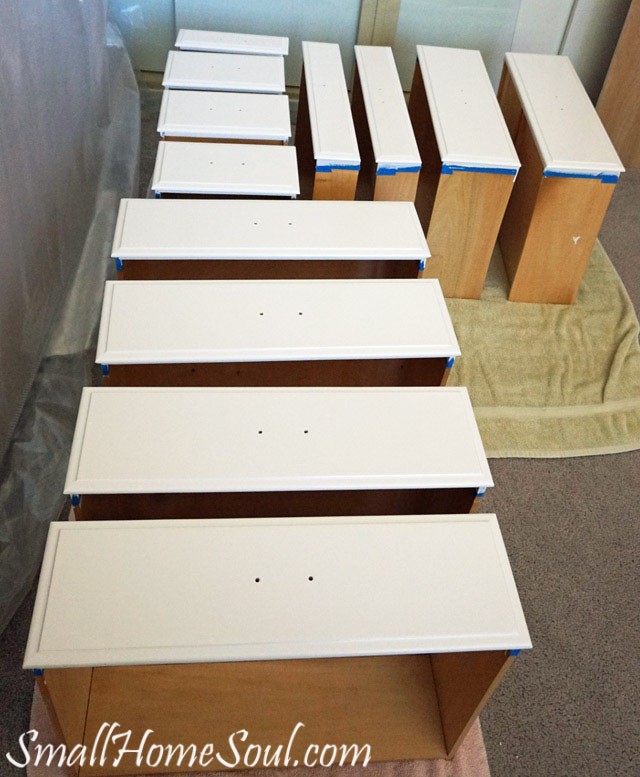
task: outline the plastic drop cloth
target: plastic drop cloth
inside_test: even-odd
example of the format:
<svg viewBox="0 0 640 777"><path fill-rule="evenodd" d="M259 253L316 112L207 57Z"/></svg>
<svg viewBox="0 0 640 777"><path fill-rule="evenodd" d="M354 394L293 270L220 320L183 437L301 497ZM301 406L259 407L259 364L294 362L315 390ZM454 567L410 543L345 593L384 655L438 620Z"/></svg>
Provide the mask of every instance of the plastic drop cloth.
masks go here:
<svg viewBox="0 0 640 777"><path fill-rule="evenodd" d="M63 3L44 3L40 0L0 3L0 311L0 633L28 591L38 571L50 520L56 520L65 502L62 492L81 388L92 383L94 347L104 282L115 271L109 255L119 200L136 192L140 134L139 94L132 68L118 31L107 22L106 0L69 0Z"/></svg>

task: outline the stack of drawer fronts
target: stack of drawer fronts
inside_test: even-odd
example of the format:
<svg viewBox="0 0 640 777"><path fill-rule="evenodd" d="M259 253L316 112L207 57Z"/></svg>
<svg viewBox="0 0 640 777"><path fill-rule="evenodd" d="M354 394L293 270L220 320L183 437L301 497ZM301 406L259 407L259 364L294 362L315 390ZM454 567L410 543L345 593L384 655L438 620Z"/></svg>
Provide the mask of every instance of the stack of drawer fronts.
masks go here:
<svg viewBox="0 0 640 777"><path fill-rule="evenodd" d="M73 506L72 521L51 525L24 665L37 671L40 687L68 746L90 745L104 721L116 721L138 739L150 728L158 742L206 747L243 728L262 746L286 743L300 721L289 765L299 765L313 743L355 745L374 761L451 758L516 655L531 643L496 517L474 512L492 479L467 389L446 386L450 367L461 353L438 280L417 277L430 252L413 203L230 200L166 198L122 201L112 248L120 278L106 285L97 356L105 386L83 389L65 487ZM397 102L399 84L391 76L388 50L358 52L358 128L380 126L365 161L371 192L389 191L385 165L395 170L398 200L410 199L420 170L410 143L395 145L368 80L378 71L390 102ZM224 55L232 44L261 56L279 40L181 30L177 48ZM80 776L202 770L201 763L139 763L131 753L115 768L107 761L81 766ZM357 176L324 180L323 162L337 162L327 175L348 171L336 153L323 157L314 129L314 190L356 185ZM335 61L332 46L304 44L308 108L315 102L314 63Z"/></svg>
<svg viewBox="0 0 640 777"><path fill-rule="evenodd" d="M299 194L297 167L294 150L287 145L291 136L291 127L288 98L285 94L284 57L288 51L288 39L262 36L237 35L182 29L175 44L179 50L169 52L163 82L164 90L158 125L161 138L151 188L156 197L194 196L199 197L228 196L292 198Z"/></svg>

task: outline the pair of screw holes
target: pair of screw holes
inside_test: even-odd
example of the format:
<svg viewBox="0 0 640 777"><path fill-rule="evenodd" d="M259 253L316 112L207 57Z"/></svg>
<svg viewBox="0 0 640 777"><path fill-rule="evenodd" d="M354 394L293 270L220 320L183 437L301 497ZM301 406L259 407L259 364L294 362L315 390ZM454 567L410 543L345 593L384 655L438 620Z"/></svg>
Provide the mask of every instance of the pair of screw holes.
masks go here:
<svg viewBox="0 0 640 777"><path fill-rule="evenodd" d="M259 314L260 316L264 316L264 312L260 312ZM303 315L303 312L298 312L298 315L301 316Z"/></svg>
<svg viewBox="0 0 640 777"><path fill-rule="evenodd" d="M306 429L304 430L304 434L308 434L310 430ZM258 430L258 434L261 435L263 434L263 430Z"/></svg>
<svg viewBox="0 0 640 777"><path fill-rule="evenodd" d="M255 583L259 583L261 582L261 578L257 577L256 577L254 581ZM314 580L314 576L310 576L306 579L311 582Z"/></svg>

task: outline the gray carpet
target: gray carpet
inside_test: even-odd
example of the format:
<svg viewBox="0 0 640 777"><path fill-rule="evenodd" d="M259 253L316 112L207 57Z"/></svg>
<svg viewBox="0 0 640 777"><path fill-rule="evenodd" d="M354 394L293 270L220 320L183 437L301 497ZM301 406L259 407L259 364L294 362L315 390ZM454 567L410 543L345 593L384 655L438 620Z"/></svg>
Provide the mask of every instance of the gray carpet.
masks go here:
<svg viewBox="0 0 640 777"><path fill-rule="evenodd" d="M492 777L636 777L640 772L640 641L638 635L638 608L640 593L637 554L640 547L640 451L614 456L556 460L493 460L491 464L496 485L485 498L483 511L497 511L532 635L535 650L521 655L481 716ZM15 752L17 738L28 726L33 680L20 669L33 600L30 595L0 639L0 775L18 774L3 757L9 748ZM622 177L600 236L638 311L640 305L640 170ZM155 125L160 93L143 92L143 138L140 196L145 196L155 157Z"/></svg>

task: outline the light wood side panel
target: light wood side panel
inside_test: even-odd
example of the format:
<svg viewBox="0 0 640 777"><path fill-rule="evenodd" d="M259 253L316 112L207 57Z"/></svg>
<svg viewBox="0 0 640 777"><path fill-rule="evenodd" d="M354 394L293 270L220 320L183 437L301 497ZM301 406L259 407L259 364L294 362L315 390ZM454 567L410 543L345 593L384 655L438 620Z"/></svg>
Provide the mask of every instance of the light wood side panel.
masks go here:
<svg viewBox="0 0 640 777"><path fill-rule="evenodd" d="M526 120L522 117L519 126L517 136L514 140L517 152L522 162L522 167L517 177L505 214L499 234L499 242L505 267L509 281L513 281L520 257L524 248L531 220L536 206L539 188L543 180L543 165L538 153L533 136Z"/></svg>
<svg viewBox="0 0 640 777"><path fill-rule="evenodd" d="M434 681L439 703L448 758L454 757L466 734L497 686L514 659L505 651L482 651L484 652L432 654L431 659Z"/></svg>
<svg viewBox="0 0 640 777"><path fill-rule="evenodd" d="M422 277L439 279L445 297L478 299L483 288L492 253L513 186L513 176L501 174L457 171L441 175L426 240L432 253Z"/></svg>
<svg viewBox="0 0 640 777"><path fill-rule="evenodd" d="M597 111L625 166L640 168L640 66L640 0L633 0L631 5L604 83L597 105Z"/></svg>
<svg viewBox="0 0 640 777"><path fill-rule="evenodd" d="M213 743L227 761L234 756L228 745L228 736L244 728L250 733L246 743L235 737L241 755L249 743L285 747L298 721L305 723L295 739L291 757L301 760L308 744L370 744L373 761L443 758L446 752L429 656L388 656L351 658L95 668L85 741L90 742L103 722L117 720L124 730L132 729L132 743L138 742L146 729L153 729L153 743ZM146 773L156 771L201 771L203 767L173 764L169 770L162 764L154 769L143 763L139 768L129 754L116 770L85 767L81 775ZM215 770L216 761L208 768Z"/></svg>
<svg viewBox="0 0 640 777"><path fill-rule="evenodd" d="M603 219L612 197L615 185L602 182L598 179L560 178L544 177L540 184L534 212L527 233L526 239L514 273L509 296L509 301L571 304L575 299Z"/></svg>
<svg viewBox="0 0 640 777"><path fill-rule="evenodd" d="M419 173L415 172L405 172L399 171L392 175L376 175L375 180L374 200L393 201L405 201L414 202L416 198L419 178Z"/></svg>
<svg viewBox="0 0 640 777"><path fill-rule="evenodd" d="M50 716L54 724L66 745L70 748L83 742L93 672L92 668L73 667L49 669L37 680Z"/></svg>
<svg viewBox="0 0 640 777"><path fill-rule="evenodd" d="M328 172L315 170L312 200L354 200L358 181L358 170L340 169L334 169Z"/></svg>

